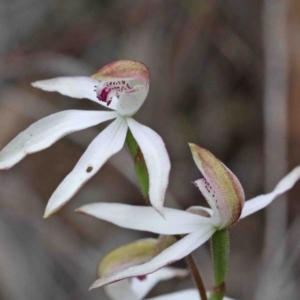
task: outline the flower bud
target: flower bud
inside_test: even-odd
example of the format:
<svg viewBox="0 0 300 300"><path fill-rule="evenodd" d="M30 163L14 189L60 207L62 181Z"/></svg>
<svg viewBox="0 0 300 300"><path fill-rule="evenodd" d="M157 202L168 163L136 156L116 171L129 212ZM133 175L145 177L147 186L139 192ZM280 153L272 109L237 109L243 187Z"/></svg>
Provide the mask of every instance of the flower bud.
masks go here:
<svg viewBox="0 0 300 300"><path fill-rule="evenodd" d="M107 276L126 268L146 262L153 258L154 253L157 241L156 239L142 239L132 243L122 246L112 251L105 256L100 263L98 267L98 272L97 270L98 277Z"/></svg>

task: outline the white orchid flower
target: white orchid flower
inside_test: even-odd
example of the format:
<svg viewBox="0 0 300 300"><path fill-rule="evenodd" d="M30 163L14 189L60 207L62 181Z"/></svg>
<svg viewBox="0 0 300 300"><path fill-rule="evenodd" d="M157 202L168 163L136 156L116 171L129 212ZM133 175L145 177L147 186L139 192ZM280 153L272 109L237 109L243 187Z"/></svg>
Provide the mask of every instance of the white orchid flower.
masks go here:
<svg viewBox="0 0 300 300"><path fill-rule="evenodd" d="M162 244L162 240L158 239L146 238L148 239L141 239L134 242L115 249L106 255L101 261L98 267L97 273L99 278L111 274L129 267L135 266L150 260L165 247ZM140 277L136 277L115 282L105 286L104 289L109 298L113 300L143 300L150 291L157 283L174 278L183 278L190 274L187 269L183 269L170 267L164 267L151 274ZM166 300L170 299L201 300L198 289L190 289L182 291L151 298L146 298L149 300ZM224 300L234 300L229 298L225 297Z"/></svg>
<svg viewBox="0 0 300 300"><path fill-rule="evenodd" d="M148 262L104 276L94 282L91 288L99 287L117 281L127 278L141 276L152 273L161 268L183 258L210 239L215 232L229 227L235 224L238 220L250 215L270 204L275 198L292 188L296 182L300 177L300 166L297 167L281 180L272 192L267 194L258 196L245 202L243 189L236 176L221 162L212 154L208 151L191 143L190 145L194 160L199 169L205 177L194 182L206 199L211 208L196 206L191 208L187 211L181 211L176 209L164 208L164 218L157 213L153 208L149 207L135 206L120 204L97 203L85 205L76 211L82 213L116 224L121 227L167 235L185 235L184 237L160 253Z"/></svg>
<svg viewBox="0 0 300 300"><path fill-rule="evenodd" d="M151 129L135 121L132 117L140 108L147 96L149 89L149 72L145 65L139 62L131 61L117 61L103 67L93 77L62 77L34 82L33 86L49 92L57 92L70 97L90 100L113 110L111 111L96 111L68 110L51 115L33 124L10 142L0 153L0 169L9 169L17 163L27 155L44 149L50 146L65 135L88 128L109 120L116 119L94 139L71 172L61 183L51 197L47 205L44 217L48 217L58 210L70 200L82 186L86 182L96 173L111 156L120 151L124 144L128 128L139 145L147 166L149 178L149 199L151 203L158 211L162 212L163 204L170 168L170 161L162 139L158 134Z"/></svg>

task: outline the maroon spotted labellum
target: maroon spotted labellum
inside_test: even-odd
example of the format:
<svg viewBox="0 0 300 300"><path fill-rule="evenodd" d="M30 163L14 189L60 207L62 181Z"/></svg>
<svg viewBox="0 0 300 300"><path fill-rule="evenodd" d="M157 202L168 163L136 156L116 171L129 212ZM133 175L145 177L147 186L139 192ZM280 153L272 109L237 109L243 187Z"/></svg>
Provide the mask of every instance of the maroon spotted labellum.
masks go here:
<svg viewBox="0 0 300 300"><path fill-rule="evenodd" d="M127 101L124 99L131 99L133 103L133 106L136 101L137 97L142 104L148 93L149 87L149 74L148 70L145 65L139 62L133 61L124 61L120 60L107 65L102 68L95 74L91 76L94 79L98 80L99 84L95 87L95 91L100 102L105 102L109 107L114 99L122 101L122 100ZM138 107L134 112L140 107L139 102L137 105Z"/></svg>

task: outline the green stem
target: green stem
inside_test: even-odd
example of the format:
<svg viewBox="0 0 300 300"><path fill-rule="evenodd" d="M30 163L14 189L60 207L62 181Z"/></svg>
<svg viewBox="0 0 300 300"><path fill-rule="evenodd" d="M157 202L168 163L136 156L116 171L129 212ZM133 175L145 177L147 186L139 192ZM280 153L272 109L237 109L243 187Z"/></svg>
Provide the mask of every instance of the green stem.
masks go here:
<svg viewBox="0 0 300 300"><path fill-rule="evenodd" d="M219 230L214 233L211 240L211 246L213 261L215 281L215 287L210 295L209 300L222 300L225 294L226 287L225 286L225 282L228 264L229 250L229 236L227 230Z"/></svg>

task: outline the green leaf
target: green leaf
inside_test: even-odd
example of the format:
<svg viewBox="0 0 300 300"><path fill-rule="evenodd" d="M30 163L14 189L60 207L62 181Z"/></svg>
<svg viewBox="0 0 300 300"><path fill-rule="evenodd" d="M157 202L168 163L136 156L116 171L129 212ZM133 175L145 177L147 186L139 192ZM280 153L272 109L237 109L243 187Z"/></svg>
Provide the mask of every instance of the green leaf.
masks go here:
<svg viewBox="0 0 300 300"><path fill-rule="evenodd" d="M133 157L134 164L134 168L140 184L142 193L145 199L147 204L149 204L149 179L147 167L142 153L138 144L134 138L129 128L127 133L126 140L126 144L132 157Z"/></svg>

